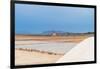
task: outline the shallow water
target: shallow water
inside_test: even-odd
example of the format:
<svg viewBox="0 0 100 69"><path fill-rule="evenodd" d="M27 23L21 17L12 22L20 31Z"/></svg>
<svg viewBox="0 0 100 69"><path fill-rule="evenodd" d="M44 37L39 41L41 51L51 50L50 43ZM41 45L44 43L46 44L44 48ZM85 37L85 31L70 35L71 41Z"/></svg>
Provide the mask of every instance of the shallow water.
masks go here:
<svg viewBox="0 0 100 69"><path fill-rule="evenodd" d="M40 41L38 42L37 40L36 42L34 41L33 40L32 45L16 45L15 48L27 48L36 49L37 50L50 52L63 54L69 51L74 47L75 47L77 43L72 43L68 42L70 43L60 42L54 42ZM20 41L19 40L19 42L20 42ZM23 40L23 42L24 42L24 41ZM28 40L28 42L29 42L29 41ZM31 42L31 41L30 40L30 42Z"/></svg>

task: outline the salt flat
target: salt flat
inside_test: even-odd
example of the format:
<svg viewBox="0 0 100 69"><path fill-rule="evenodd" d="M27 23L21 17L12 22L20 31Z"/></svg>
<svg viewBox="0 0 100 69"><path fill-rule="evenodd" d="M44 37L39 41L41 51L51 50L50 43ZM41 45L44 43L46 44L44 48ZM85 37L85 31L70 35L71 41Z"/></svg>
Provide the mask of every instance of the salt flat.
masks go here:
<svg viewBox="0 0 100 69"><path fill-rule="evenodd" d="M28 41L29 43L32 42L32 44L30 45L16 45L15 48L29 48L38 50L43 51L50 52L63 54L67 52L73 48L73 46L74 48L77 43L73 43L69 42L70 43L60 42L55 42L41 41ZM26 40L25 42L23 41L21 41L24 42L25 44Z"/></svg>
<svg viewBox="0 0 100 69"><path fill-rule="evenodd" d="M91 38L88 38L76 45L76 47L75 47L70 51L60 58L56 63L63 63L66 62L64 63L69 62L77 62L90 61L94 61L94 50L95 52L94 47L95 49L94 44L94 37L89 37Z"/></svg>
<svg viewBox="0 0 100 69"><path fill-rule="evenodd" d="M76 47L78 43L79 43L88 37L86 36L74 36L76 37L72 36L50 36L52 37L44 36L23 36L19 35L19 36L17 35L15 39L16 39L15 42L15 49L16 47L15 52L15 64L18 65L34 64L39 64L54 63L56 62L67 53L69 52Z"/></svg>
<svg viewBox="0 0 100 69"><path fill-rule="evenodd" d="M64 55L63 54L64 54L71 50L73 48L74 48L77 43L72 43L68 42L70 43L62 42L53 42L49 41L51 42L47 41L19 41L17 42L24 44L22 43L28 42L26 43L30 45L25 45L27 44L23 45L19 45L21 44L15 46L16 50L15 48L15 60L16 58L15 63L17 65L23 65L28 64L26 65L31 64L41 64L50 63L54 63ZM31 52L23 50L19 50L20 48L25 49L30 49L42 51L56 53L56 55L52 54L45 53L33 51ZM62 54L63 55L59 55L60 54Z"/></svg>

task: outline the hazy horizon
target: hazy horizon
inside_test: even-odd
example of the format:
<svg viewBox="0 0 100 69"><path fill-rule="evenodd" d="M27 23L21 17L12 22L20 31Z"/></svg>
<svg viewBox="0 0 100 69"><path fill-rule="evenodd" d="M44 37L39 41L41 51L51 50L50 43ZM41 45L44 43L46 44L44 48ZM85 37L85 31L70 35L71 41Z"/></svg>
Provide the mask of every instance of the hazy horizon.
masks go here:
<svg viewBox="0 0 100 69"><path fill-rule="evenodd" d="M71 7L64 7L52 6L40 5L36 5L20 4L15 4L15 33L18 34L39 34L46 31L61 31L65 32L80 33L90 32L94 32L94 9L92 8L87 8Z"/></svg>
<svg viewBox="0 0 100 69"><path fill-rule="evenodd" d="M33 34L25 33L26 34L22 33L16 33L16 35L37 35L35 34L40 35L46 35L46 33L42 32L40 33L31 33ZM95 33L93 32L77 32L79 33L73 32L62 32L64 33L68 34L66 33L75 34L73 33L79 34L81 34L84 33L82 34L87 33Z"/></svg>

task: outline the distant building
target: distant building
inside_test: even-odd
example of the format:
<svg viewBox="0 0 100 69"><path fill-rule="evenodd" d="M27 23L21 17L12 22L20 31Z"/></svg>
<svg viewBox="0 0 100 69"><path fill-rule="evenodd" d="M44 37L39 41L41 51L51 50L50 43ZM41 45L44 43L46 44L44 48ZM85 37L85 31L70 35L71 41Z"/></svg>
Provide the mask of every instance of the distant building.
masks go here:
<svg viewBox="0 0 100 69"><path fill-rule="evenodd" d="M58 34L56 33L52 33L52 36L56 36Z"/></svg>

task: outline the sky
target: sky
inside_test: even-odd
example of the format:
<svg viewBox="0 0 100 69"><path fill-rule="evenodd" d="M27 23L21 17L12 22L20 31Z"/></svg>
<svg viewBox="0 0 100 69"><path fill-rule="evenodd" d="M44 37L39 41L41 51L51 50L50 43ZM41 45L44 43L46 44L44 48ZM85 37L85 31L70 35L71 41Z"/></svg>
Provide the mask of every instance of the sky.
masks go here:
<svg viewBox="0 0 100 69"><path fill-rule="evenodd" d="M18 34L37 34L47 31L59 31L68 32L79 33L90 32L94 32L94 9L92 8L87 8L73 7L69 7L53 6L41 5L37 5L21 4L15 4L15 33Z"/></svg>

